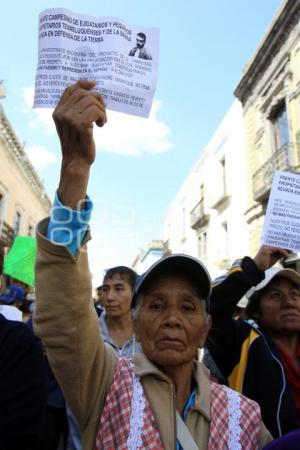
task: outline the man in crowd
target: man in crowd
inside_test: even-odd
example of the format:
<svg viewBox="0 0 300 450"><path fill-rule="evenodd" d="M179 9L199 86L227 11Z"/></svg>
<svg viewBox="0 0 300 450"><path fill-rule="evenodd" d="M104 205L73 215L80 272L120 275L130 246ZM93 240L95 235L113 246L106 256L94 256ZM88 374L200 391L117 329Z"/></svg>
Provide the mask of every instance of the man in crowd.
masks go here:
<svg viewBox="0 0 300 450"><path fill-rule="evenodd" d="M212 325L207 343L210 353L221 372L227 378L229 386L258 402L261 408L263 421L274 437L280 436L292 430L300 427L300 342L299 338L300 326L300 276L295 270L271 267L279 258L288 256L288 252L282 249L266 246L262 246L254 259L246 257L234 264L225 279L216 280L211 297L211 307ZM246 292L249 299L245 312L246 319L234 319L234 313L236 305Z"/></svg>
<svg viewBox="0 0 300 450"><path fill-rule="evenodd" d="M129 55L130 56L134 56L139 58L148 60L152 60L152 57L145 47L146 40L146 36L143 32L139 32L137 35L136 40L136 46L130 50Z"/></svg>
<svg viewBox="0 0 300 450"><path fill-rule="evenodd" d="M96 303L100 305L102 305L103 291L103 286L101 285L96 288L97 296Z"/></svg>
<svg viewBox="0 0 300 450"><path fill-rule="evenodd" d="M94 306L98 317L100 317L104 310L103 305L103 289L102 285L101 285L96 288L96 298L94 298Z"/></svg>

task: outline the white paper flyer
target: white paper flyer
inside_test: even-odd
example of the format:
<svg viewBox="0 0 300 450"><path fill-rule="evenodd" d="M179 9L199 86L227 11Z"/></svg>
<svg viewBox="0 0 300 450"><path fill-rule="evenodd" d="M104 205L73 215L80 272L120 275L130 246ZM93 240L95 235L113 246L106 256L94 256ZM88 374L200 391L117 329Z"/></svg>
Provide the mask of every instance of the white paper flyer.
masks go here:
<svg viewBox="0 0 300 450"><path fill-rule="evenodd" d="M280 171L276 171L273 178L272 187L268 203L265 219L264 227L262 235L262 243L290 250L296 253L300 251L300 174Z"/></svg>
<svg viewBox="0 0 300 450"><path fill-rule="evenodd" d="M38 61L35 84L34 108L51 108L55 107L62 93L66 87L81 79L92 79L97 81L96 89L101 93L109 109L129 114L145 117L149 115L156 86L159 54L159 28L134 27L117 18L99 18L76 14L67 9L45 9L39 16L39 32Z"/></svg>

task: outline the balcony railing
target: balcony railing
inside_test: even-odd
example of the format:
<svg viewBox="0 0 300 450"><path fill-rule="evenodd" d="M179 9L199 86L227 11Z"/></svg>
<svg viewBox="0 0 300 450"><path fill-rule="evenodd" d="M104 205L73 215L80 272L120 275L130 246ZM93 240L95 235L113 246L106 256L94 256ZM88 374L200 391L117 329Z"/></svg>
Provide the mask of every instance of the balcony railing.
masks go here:
<svg viewBox="0 0 300 450"><path fill-rule="evenodd" d="M205 213L204 204L204 198L202 198L199 202L192 210L190 213L190 224L191 228L196 229L208 223L209 219L209 215Z"/></svg>
<svg viewBox="0 0 300 450"><path fill-rule="evenodd" d="M5 222L4 221L0 221L0 245L4 246L5 247L9 247L12 245L15 235L14 229Z"/></svg>
<svg viewBox="0 0 300 450"><path fill-rule="evenodd" d="M284 145L278 150L254 173L252 178L254 199L257 201L264 201L267 197L270 191L275 170L288 171L293 171L297 165L292 163L292 151L293 147L290 143Z"/></svg>

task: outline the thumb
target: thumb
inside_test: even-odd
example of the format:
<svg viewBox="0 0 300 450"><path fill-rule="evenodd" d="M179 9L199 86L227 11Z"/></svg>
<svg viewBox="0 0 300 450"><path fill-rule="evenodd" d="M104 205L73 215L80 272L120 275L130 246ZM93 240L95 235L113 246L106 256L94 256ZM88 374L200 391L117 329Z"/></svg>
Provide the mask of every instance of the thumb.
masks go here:
<svg viewBox="0 0 300 450"><path fill-rule="evenodd" d="M87 90L91 90L96 84L96 80L79 80L77 83L78 87L80 87Z"/></svg>

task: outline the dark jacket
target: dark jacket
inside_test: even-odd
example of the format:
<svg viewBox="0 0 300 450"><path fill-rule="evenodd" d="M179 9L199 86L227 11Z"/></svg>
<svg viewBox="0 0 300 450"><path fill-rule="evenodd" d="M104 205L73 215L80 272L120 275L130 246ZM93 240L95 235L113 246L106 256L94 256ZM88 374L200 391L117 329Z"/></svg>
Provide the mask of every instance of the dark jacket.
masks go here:
<svg viewBox="0 0 300 450"><path fill-rule="evenodd" d="M264 277L264 272L260 271L251 258L247 257L232 266L224 280L216 280L213 287L211 302L212 328L208 336L207 346L218 367L226 378L230 387L240 392L259 403L261 407L263 422L275 438L297 428L296 408L286 380L284 369L279 356L271 340L263 330L253 321L248 321L233 318L236 305L249 288L259 283Z"/></svg>
<svg viewBox="0 0 300 450"><path fill-rule="evenodd" d="M46 410L47 388L42 352L36 338L32 336L24 323L8 320L0 314L0 450L41 450L40 441L44 423Z"/></svg>
<svg viewBox="0 0 300 450"><path fill-rule="evenodd" d="M263 449L264 450L299 450L300 448L300 429L298 429L285 435L284 436L274 440Z"/></svg>
<svg viewBox="0 0 300 450"><path fill-rule="evenodd" d="M54 408L61 408L65 409L65 402L63 394L61 389L54 375L46 355L45 354L43 359L44 363L44 366L47 380L48 392L47 404ZM31 333L39 343L41 350L43 349L41 340L35 335L33 327L33 319L32 314L26 323L26 325Z"/></svg>

